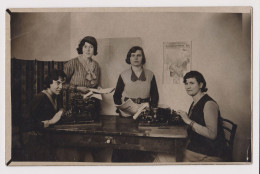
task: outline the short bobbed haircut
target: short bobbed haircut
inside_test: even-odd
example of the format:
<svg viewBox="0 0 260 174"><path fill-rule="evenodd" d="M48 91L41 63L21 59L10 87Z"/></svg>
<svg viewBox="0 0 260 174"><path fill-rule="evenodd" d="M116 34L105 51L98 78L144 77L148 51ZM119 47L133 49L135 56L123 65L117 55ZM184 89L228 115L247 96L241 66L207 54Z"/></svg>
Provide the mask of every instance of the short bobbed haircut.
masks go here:
<svg viewBox="0 0 260 174"><path fill-rule="evenodd" d="M82 49L86 42L92 45L93 45L94 49L94 55L97 55L98 51L97 53L97 42L95 38L91 36L87 36L83 38L80 42L77 49L78 54L82 54L83 53Z"/></svg>
<svg viewBox="0 0 260 174"><path fill-rule="evenodd" d="M187 73L186 73L183 79L183 83L186 83L187 79L191 78L195 78L197 80L198 84L202 83L203 84L201 90L203 92L207 92L208 89L206 87L206 83L205 79L201 73L197 71L191 71Z"/></svg>
<svg viewBox="0 0 260 174"><path fill-rule="evenodd" d="M53 80L56 81L60 78L65 81L66 79L66 75L63 70L55 70L57 69L54 70L45 78L44 83L44 89L50 88L50 86L53 82Z"/></svg>
<svg viewBox="0 0 260 174"><path fill-rule="evenodd" d="M140 50L142 54L142 64L143 66L146 62L146 60L144 52L142 48L138 46L136 46L132 47L128 52L127 55L126 60L125 60L127 64L131 64L130 60L131 54L137 52L135 51Z"/></svg>

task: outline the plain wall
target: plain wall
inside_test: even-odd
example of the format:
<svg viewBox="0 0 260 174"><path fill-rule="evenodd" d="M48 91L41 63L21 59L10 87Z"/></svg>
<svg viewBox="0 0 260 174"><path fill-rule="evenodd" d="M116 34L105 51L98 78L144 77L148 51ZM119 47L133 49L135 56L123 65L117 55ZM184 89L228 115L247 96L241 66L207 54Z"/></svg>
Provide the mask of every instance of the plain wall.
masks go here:
<svg viewBox="0 0 260 174"><path fill-rule="evenodd" d="M220 107L222 116L235 122L238 126L234 147L234 161L245 161L246 150L248 146L248 140L251 136L251 68L250 43L251 19L249 14L241 14L231 13L227 14L219 13L136 13L132 12L128 13L123 13L119 12L113 13L95 13L62 13L58 15L56 13L34 14L19 14L12 18L12 56L20 59L57 60L55 61L68 60L77 56L76 49L80 40L85 36L91 35L96 37L99 45L98 50L99 54L94 59L100 63L101 71L101 84L103 88L110 87L115 87L118 76L121 71L129 67L125 62L125 57L129 48L135 44L143 47L147 60L145 67L153 71L156 77L160 98L159 104L165 104L176 110L181 109L187 111L193 99L186 94L183 84L171 85L163 84L163 42L168 42L183 41L192 42L192 62L191 69L200 71L204 76L207 82L208 89L208 94L216 100ZM115 109L112 98L112 94L104 96L102 103L102 114L115 114Z"/></svg>

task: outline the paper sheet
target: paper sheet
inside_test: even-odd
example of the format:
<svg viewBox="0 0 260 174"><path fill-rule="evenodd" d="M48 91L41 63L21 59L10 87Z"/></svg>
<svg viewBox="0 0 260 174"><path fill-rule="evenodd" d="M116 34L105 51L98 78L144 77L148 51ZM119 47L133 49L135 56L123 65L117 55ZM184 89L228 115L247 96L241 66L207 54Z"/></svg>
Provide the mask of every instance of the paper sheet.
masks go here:
<svg viewBox="0 0 260 174"><path fill-rule="evenodd" d="M122 116L125 117L134 116L134 119L136 119L142 111L145 108L149 106L149 104L147 103L145 103L142 105L141 106L135 103L130 99L127 100L127 101L120 105L115 106L119 109L119 110Z"/></svg>
<svg viewBox="0 0 260 174"><path fill-rule="evenodd" d="M92 98L96 98L100 100L102 100L102 95L100 94L94 94L90 97Z"/></svg>
<svg viewBox="0 0 260 174"><path fill-rule="evenodd" d="M93 95L93 92L92 91L88 92L88 93L83 95L83 99L85 99L90 96Z"/></svg>
<svg viewBox="0 0 260 174"><path fill-rule="evenodd" d="M105 89L101 88L99 89L89 88L89 90L95 93L102 94L107 94L113 92L115 88L107 88Z"/></svg>
<svg viewBox="0 0 260 174"><path fill-rule="evenodd" d="M102 95L100 94L94 94L91 90L90 92L84 95L83 94L83 99L86 99L88 97L92 98L96 98L100 100L102 100Z"/></svg>
<svg viewBox="0 0 260 174"><path fill-rule="evenodd" d="M133 118L134 120L138 118L141 112L147 107L149 107L149 104L148 103L144 103L138 110L134 115Z"/></svg>

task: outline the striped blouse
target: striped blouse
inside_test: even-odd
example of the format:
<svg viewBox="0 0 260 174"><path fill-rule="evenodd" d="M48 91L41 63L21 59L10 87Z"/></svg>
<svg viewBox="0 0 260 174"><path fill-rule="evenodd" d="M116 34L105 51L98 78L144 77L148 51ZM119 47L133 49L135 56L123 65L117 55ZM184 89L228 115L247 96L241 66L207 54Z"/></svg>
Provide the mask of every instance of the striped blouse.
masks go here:
<svg viewBox="0 0 260 174"><path fill-rule="evenodd" d="M84 67L82 63L80 62L79 57L77 57L67 62L64 66L64 71L67 76L67 82L69 82L69 86L66 87L69 88L74 88L75 86L79 86L86 87L95 88L99 85L100 77L100 70L98 62L92 59L92 60L89 65L89 67Z"/></svg>

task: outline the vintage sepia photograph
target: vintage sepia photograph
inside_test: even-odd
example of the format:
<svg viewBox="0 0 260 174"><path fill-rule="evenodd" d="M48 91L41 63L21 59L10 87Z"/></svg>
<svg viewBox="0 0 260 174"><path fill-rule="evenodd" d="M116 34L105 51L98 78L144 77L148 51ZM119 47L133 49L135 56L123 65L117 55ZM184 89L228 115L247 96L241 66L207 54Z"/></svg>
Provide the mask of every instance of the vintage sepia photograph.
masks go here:
<svg viewBox="0 0 260 174"><path fill-rule="evenodd" d="M252 7L226 7L218 8L202 7L192 8L154 7L152 8L97 8L43 9L39 8L21 9L6 9L7 42L8 52L6 59L10 89L6 89L7 110L6 119L6 165L134 165L218 164L251 165L253 160L252 153L252 51Z"/></svg>

